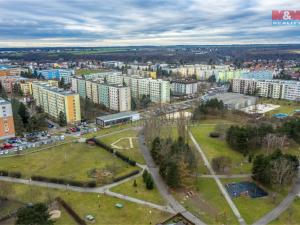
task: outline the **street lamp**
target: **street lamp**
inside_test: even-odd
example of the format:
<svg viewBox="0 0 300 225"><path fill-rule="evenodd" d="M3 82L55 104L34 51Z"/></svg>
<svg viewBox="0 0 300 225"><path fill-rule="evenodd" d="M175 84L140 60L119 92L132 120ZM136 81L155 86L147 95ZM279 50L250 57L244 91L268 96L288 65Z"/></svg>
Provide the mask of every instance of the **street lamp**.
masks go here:
<svg viewBox="0 0 300 225"><path fill-rule="evenodd" d="M98 194L97 198L98 196L98 208L100 208L100 194Z"/></svg>

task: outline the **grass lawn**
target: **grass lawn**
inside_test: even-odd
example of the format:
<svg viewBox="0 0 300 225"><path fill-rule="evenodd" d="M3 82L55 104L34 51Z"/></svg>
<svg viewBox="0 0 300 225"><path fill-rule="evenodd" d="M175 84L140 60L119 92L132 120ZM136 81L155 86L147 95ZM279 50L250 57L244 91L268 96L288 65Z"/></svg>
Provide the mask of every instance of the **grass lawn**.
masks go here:
<svg viewBox="0 0 300 225"><path fill-rule="evenodd" d="M0 218L5 216L21 207L24 207L22 206L25 205L20 202L12 200L2 200L0 206Z"/></svg>
<svg viewBox="0 0 300 225"><path fill-rule="evenodd" d="M296 109L300 109L300 104L294 101L283 100L275 99L260 98L259 101L259 103L265 103L277 105L280 105L280 108L267 112L266 115L271 116L274 114L281 113L292 114Z"/></svg>
<svg viewBox="0 0 300 225"><path fill-rule="evenodd" d="M293 225L300 224L300 213L299 215L300 209L300 200L299 198L300 197L296 198L291 206L285 211L275 220L270 223L272 225Z"/></svg>
<svg viewBox="0 0 300 225"><path fill-rule="evenodd" d="M259 198L253 198L245 196L241 197L235 198L233 200L247 224L251 224L255 222L263 216L269 212L279 204L287 194L287 190L285 190L281 192L276 192L276 197L274 201L272 199L272 193L274 193L274 190L271 190L267 188L263 187L263 189L269 193L269 195L265 197ZM222 183L225 184L234 182L238 182L248 180L246 179L221 179Z"/></svg>
<svg viewBox="0 0 300 225"><path fill-rule="evenodd" d="M88 213L94 216L97 221L93 224L99 225L118 224L149 225L150 223L156 224L170 217L170 214L141 205L101 194L99 195L95 193L81 193L58 190L20 184L10 184L12 191L9 197L13 197L18 200L26 203L29 202L45 202L48 198L53 199L58 196L62 197L83 219ZM123 209L116 208L114 204L119 203L124 205ZM61 222L58 219L57 224L63 225L70 224ZM71 221L66 218L62 217L63 221Z"/></svg>
<svg viewBox="0 0 300 225"><path fill-rule="evenodd" d="M123 139L119 142L115 143L115 145L125 148L123 149L115 149L120 152L139 163L144 164L145 164L145 161L141 152L139 148L139 143L137 138L138 136L138 132L135 130L129 130L114 134L113 134L99 139L109 145L119 140L120 138L133 137L132 141L133 145L133 148L129 149L125 149L130 147L129 139Z"/></svg>
<svg viewBox="0 0 300 225"><path fill-rule="evenodd" d="M229 147L225 140L218 139L209 137L209 133L215 130L215 125L208 125L202 124L204 125L200 125L192 126L190 129L197 142L198 142L200 146L205 153L207 157L210 161L214 158L220 156L226 156L230 158L231 158L233 166L232 165L231 173L250 173L251 169L251 164L247 162L247 159L241 154L240 153L233 150Z"/></svg>
<svg viewBox="0 0 300 225"><path fill-rule="evenodd" d="M55 225L77 225L77 224L74 219L70 216L62 206L59 206L59 210L61 211L61 217L55 221Z"/></svg>
<svg viewBox="0 0 300 225"><path fill-rule="evenodd" d="M132 180L112 188L111 191L119 193L128 195L128 196L136 198L155 203L155 204L164 205L165 203L159 192L156 187L152 190L150 190L146 189L142 176L138 176L140 177L135 178L137 185L137 187L134 187L133 184L134 181Z"/></svg>
<svg viewBox="0 0 300 225"><path fill-rule="evenodd" d="M82 137L87 138L97 137L100 136L108 134L114 132L119 131L123 129L132 128L139 126L142 123L138 121L133 123L128 123L121 125L117 125L107 128L101 128L99 131L88 134L82 135Z"/></svg>
<svg viewBox="0 0 300 225"><path fill-rule="evenodd" d="M33 175L37 175L49 177L56 177L81 181L92 180L88 176L88 171L95 168L110 171L114 177L126 174L136 169L136 168L129 165L117 158L112 156L111 154L100 148L95 146L90 146L84 143L71 143L35 153L7 158L0 159L0 169L4 170L21 172L24 177L28 178Z"/></svg>
<svg viewBox="0 0 300 225"><path fill-rule="evenodd" d="M197 183L196 187L198 191L193 191L195 195L187 198L187 192L188 190L174 193L177 200L185 206L185 208L208 224L238 224L236 218L232 212L231 209L223 196L219 190L216 183L214 179L206 178L200 178Z"/></svg>

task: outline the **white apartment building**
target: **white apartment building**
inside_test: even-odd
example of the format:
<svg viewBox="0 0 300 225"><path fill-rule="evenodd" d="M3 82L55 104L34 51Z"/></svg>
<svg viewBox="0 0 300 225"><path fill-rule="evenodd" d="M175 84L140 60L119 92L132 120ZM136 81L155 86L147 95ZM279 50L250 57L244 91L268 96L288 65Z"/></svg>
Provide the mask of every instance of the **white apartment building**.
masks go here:
<svg viewBox="0 0 300 225"><path fill-rule="evenodd" d="M171 82L171 90L173 95L185 95L189 96L193 95L197 93L198 89L197 81L193 80L176 80Z"/></svg>
<svg viewBox="0 0 300 225"><path fill-rule="evenodd" d="M131 109L131 100L130 89L129 87L115 86L109 86L109 99L110 109L121 112L126 111L130 111Z"/></svg>
<svg viewBox="0 0 300 225"><path fill-rule="evenodd" d="M132 97L136 98L140 98L144 95L149 95L152 102L159 103L166 103L170 101L170 82L159 79L145 78L139 76L133 75L134 76L123 75L117 72L109 72L111 73L104 72L106 73L101 73L85 75L81 78L72 78L72 90L73 90L79 93L81 97L92 99L93 97L93 93L92 83L97 82L103 82L109 85L119 85L123 86L125 85L130 88L130 92ZM82 82L85 82L85 87L84 85ZM81 83L81 85L78 84Z"/></svg>
<svg viewBox="0 0 300 225"><path fill-rule="evenodd" d="M253 94L256 90L258 95L258 96L265 97L275 98L278 99L283 99L296 101L300 101L300 82L298 81L282 80L266 80L244 79L240 78L238 79L233 79L232 86L232 91L238 93L249 94Z"/></svg>

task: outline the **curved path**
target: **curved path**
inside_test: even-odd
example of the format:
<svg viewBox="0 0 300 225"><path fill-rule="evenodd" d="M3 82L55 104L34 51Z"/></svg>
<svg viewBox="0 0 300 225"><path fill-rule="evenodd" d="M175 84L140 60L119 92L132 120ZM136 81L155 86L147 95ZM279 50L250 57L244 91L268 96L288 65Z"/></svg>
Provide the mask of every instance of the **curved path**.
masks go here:
<svg viewBox="0 0 300 225"><path fill-rule="evenodd" d="M159 173L159 169L156 166L150 154L150 152L147 147L144 143L144 137L140 133L139 137L140 147L149 170L158 189L160 193L164 198L173 210L176 213L180 213L186 217L188 219L194 223L198 225L204 225L206 224L185 209L181 204L177 202L175 198L170 194L166 185Z"/></svg>
<svg viewBox="0 0 300 225"><path fill-rule="evenodd" d="M289 207L300 192L300 178L298 174L298 179L293 188L290 192L278 206L264 216L252 225L266 225L268 224L280 216L281 212L282 213L289 208Z"/></svg>
<svg viewBox="0 0 300 225"><path fill-rule="evenodd" d="M111 187L116 186L138 176L140 176L140 174L139 174L132 177L122 180L122 181L111 184L101 187L92 188L84 187L79 187L67 185L50 183L47 182L35 181L25 179L6 177L0 176L0 181L30 185L39 186L41 187L57 189L62 190L68 190L83 193L99 193L108 195L114 197L140 204L153 208L163 211L168 212L173 214L174 212L175 211L168 206L163 206L155 204L150 202L135 198L129 196L116 193L113 192L109 190Z"/></svg>

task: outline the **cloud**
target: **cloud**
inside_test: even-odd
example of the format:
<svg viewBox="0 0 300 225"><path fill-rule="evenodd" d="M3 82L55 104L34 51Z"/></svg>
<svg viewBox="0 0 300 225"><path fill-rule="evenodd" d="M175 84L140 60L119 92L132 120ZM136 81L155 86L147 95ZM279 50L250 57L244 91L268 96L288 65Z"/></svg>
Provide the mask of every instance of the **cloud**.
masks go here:
<svg viewBox="0 0 300 225"><path fill-rule="evenodd" d="M127 45L157 45L180 44L228 44L271 43L299 43L300 27L272 27L271 22L271 9L300 9L300 2L292 0L247 0L212 0L208 1L202 0L124 0L47 0L42 3L38 0L0 0L0 47L46 46L99 46L114 45L118 46Z"/></svg>

